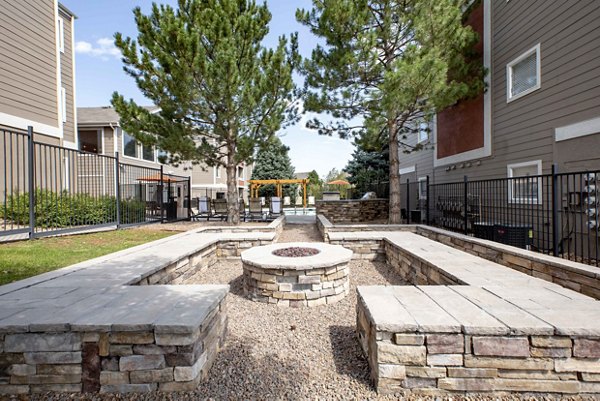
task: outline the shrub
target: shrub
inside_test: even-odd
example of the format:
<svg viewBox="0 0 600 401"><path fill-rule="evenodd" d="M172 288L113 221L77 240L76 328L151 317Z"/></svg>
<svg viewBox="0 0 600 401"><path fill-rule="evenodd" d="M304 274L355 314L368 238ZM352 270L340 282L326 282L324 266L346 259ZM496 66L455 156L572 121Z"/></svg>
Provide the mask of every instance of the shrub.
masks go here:
<svg viewBox="0 0 600 401"><path fill-rule="evenodd" d="M93 197L87 194L71 194L65 191L56 193L48 190L38 189L35 193L35 215L36 227L49 228L62 228L71 226L94 225L116 223L116 197L110 196ZM29 193L25 192L7 197L6 204L0 206L0 217L19 225L29 225ZM146 206L144 202L136 199L121 200L121 224L131 224L145 221Z"/></svg>

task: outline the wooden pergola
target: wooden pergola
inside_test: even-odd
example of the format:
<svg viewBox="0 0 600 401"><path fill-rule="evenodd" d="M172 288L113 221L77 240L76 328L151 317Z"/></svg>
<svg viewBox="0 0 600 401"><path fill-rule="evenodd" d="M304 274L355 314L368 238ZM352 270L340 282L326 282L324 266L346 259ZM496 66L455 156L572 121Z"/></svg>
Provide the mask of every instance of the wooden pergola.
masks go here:
<svg viewBox="0 0 600 401"><path fill-rule="evenodd" d="M281 198L283 194L283 190L282 189L283 185L294 184L299 184L303 186L303 207L306 208L307 206L307 186L311 180L308 179L274 179L270 180L250 180L250 196L253 198L258 198L259 188L263 185L276 185L276 192L277 196Z"/></svg>

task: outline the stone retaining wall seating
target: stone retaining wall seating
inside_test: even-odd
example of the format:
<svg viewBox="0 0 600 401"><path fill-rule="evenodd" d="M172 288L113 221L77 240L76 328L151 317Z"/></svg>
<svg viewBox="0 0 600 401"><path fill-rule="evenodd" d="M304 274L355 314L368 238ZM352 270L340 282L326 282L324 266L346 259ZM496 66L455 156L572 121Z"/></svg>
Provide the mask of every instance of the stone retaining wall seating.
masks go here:
<svg viewBox="0 0 600 401"><path fill-rule="evenodd" d="M187 232L0 287L0 395L48 392L118 392L179 391L195 389L206 374L223 344L227 331L227 285L176 285L214 263L218 257L235 257L251 246L272 243L281 231L284 221L283 216L270 225L252 230L211 229Z"/></svg>
<svg viewBox="0 0 600 401"><path fill-rule="evenodd" d="M242 253L244 288L246 295L255 301L269 303L287 307L316 306L334 303L342 299L348 294L350 289L348 264L352 257L352 251L339 246L320 243L282 243L253 248ZM316 249L320 252L314 256L298 257L282 257L273 255L273 251L291 247L303 247Z"/></svg>
<svg viewBox="0 0 600 401"><path fill-rule="evenodd" d="M321 232L329 241L353 249L359 258L384 258L405 281L418 286L358 287L357 333L371 369L371 378L380 393L413 392L428 394L489 392L494 393L513 392L600 395L600 303L595 299L600 269L512 247L425 226L403 226L378 230L379 226L336 226L320 215L317 221Z"/></svg>
<svg viewBox="0 0 600 401"><path fill-rule="evenodd" d="M326 201L324 200L316 202L316 210L317 214L323 215L333 223L354 223L378 220L388 220L389 200L385 199L370 199L368 200L336 200Z"/></svg>

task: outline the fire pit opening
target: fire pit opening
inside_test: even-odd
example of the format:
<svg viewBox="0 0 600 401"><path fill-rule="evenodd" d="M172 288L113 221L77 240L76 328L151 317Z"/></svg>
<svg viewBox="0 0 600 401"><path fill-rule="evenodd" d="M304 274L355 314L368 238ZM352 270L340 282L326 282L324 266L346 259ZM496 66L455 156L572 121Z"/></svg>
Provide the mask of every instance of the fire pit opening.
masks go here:
<svg viewBox="0 0 600 401"><path fill-rule="evenodd" d="M305 247L288 247L286 248L278 249L272 252L273 255L281 257L305 257L317 255L321 251L315 248Z"/></svg>

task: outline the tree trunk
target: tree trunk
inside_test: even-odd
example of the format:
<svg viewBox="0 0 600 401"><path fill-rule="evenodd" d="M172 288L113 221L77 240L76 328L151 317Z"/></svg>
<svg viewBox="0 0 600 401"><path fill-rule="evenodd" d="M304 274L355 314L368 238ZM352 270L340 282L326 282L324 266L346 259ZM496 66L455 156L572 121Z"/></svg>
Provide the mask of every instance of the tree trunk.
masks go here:
<svg viewBox="0 0 600 401"><path fill-rule="evenodd" d="M388 118L389 148L389 200L389 224L401 224L401 199L400 194L401 190L399 170L399 147L396 130L397 130L397 124L395 118Z"/></svg>
<svg viewBox="0 0 600 401"><path fill-rule="evenodd" d="M227 220L228 224L233 225L240 225L239 204L237 185L237 179L236 175L237 171L237 166L235 160L235 150L232 146L228 146L228 152L226 166L227 188L227 209L228 213Z"/></svg>

